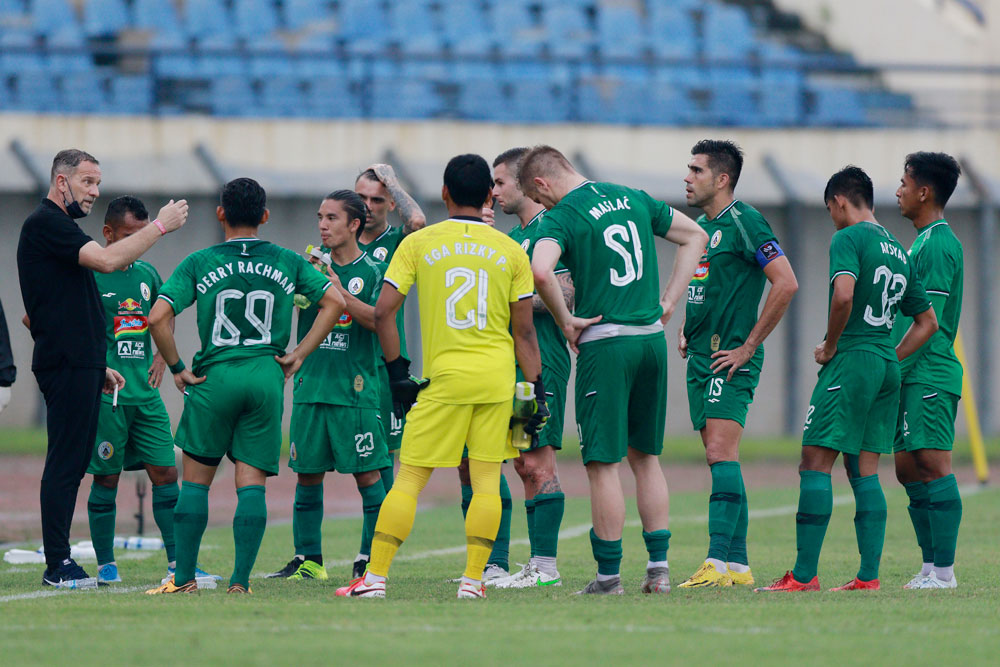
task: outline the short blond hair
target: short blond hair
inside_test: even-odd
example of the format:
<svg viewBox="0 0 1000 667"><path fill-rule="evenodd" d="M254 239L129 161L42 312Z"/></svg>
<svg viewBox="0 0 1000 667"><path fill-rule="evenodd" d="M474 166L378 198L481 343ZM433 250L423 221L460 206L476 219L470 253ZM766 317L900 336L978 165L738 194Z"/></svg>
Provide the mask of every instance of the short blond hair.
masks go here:
<svg viewBox="0 0 1000 667"><path fill-rule="evenodd" d="M523 193L534 189L534 178L539 177L545 178L550 177L560 172L574 172L574 167L570 162L559 150L547 145L539 145L530 149L521 159L518 169L518 184Z"/></svg>

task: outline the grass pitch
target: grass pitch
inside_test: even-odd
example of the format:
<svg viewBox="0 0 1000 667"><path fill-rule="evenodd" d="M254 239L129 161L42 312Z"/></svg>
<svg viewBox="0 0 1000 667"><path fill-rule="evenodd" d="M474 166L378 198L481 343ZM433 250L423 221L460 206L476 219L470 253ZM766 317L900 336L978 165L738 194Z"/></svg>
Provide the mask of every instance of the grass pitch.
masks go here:
<svg viewBox="0 0 1000 667"><path fill-rule="evenodd" d="M901 588L918 566L919 556L905 508L906 496L891 480L884 480L890 509L881 573L882 591L871 593L756 594L746 589L676 590L668 596L644 596L637 592L646 559L634 506L629 508L622 573L627 594L618 599L573 596L593 575L594 567L589 548L589 501L569 498L560 545L561 588L489 592L487 601L454 600L456 585L445 580L460 575L464 564L463 530L458 504L422 510L392 569L387 600L344 600L332 594L347 579L359 537L360 519L329 520L324 525L324 549L331 578L328 582L252 579L253 596L230 598L222 588L195 596L147 597L140 590L157 582L165 570L162 552L143 560L118 560L124 583L98 592L57 592L39 587L42 566L0 564L0 616L3 620L4 664L35 664L68 659L77 664L142 663L316 664L461 663L488 665L527 663L758 664L764 662L839 664L859 662L889 664L993 663L1000 648L997 533L1000 493L992 487L965 493L957 575L961 586L955 591L905 591ZM757 582L766 584L792 566L795 554L794 515L797 492L793 488L751 489L750 556ZM676 585L697 568L707 549L705 493L672 495L671 579ZM858 559L853 527L853 498L846 484L835 488L835 508L820 566L823 589L844 583L855 574ZM254 575L282 567L292 554L290 524L269 526ZM206 532L200 562L208 570L229 575L233 549L230 529L217 527ZM523 507L516 503L512 525L511 565L528 557Z"/></svg>

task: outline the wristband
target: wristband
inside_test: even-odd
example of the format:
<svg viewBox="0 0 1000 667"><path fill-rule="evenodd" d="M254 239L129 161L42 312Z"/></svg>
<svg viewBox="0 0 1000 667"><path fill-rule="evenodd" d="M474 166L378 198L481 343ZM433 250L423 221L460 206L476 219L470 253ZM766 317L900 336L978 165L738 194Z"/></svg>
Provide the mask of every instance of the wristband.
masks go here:
<svg viewBox="0 0 1000 667"><path fill-rule="evenodd" d="M185 370L186 367L182 359L179 359L177 363L167 366L170 372L175 375Z"/></svg>
<svg viewBox="0 0 1000 667"><path fill-rule="evenodd" d="M163 224L159 221L159 219L158 218L153 220L153 224L158 228L161 233L161 235L166 235L167 231Z"/></svg>

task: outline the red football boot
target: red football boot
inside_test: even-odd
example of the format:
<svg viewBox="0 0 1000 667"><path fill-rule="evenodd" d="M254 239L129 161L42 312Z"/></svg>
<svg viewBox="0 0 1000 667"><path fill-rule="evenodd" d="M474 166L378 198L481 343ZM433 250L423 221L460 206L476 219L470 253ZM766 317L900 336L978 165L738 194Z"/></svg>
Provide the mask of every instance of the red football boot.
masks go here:
<svg viewBox="0 0 1000 667"><path fill-rule="evenodd" d="M806 583L800 583L794 578L790 570L784 576L778 579L771 585L766 587L756 588L754 592L789 592L812 591L819 591L820 587L818 577L814 576L810 582Z"/></svg>
<svg viewBox="0 0 1000 667"><path fill-rule="evenodd" d="M855 577L853 580L839 587L828 589L832 592L839 591L862 590L880 590L880 583L878 579L876 579L869 581L863 581Z"/></svg>

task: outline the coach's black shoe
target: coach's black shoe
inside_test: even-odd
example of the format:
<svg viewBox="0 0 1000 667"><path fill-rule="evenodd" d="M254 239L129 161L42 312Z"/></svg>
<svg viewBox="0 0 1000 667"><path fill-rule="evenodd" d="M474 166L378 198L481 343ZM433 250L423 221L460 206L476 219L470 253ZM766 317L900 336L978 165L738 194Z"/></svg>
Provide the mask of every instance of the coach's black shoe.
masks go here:
<svg viewBox="0 0 1000 667"><path fill-rule="evenodd" d="M267 578L287 578L296 573L304 561L303 557L296 555L285 567L278 571L264 575Z"/></svg>
<svg viewBox="0 0 1000 667"><path fill-rule="evenodd" d="M352 579L360 578L364 576L369 562L369 558L360 558L353 562Z"/></svg>
<svg viewBox="0 0 1000 667"><path fill-rule="evenodd" d="M91 577L71 558L67 558L56 568L47 568L43 574L42 583L49 586L68 589L96 589L98 585L97 578Z"/></svg>

